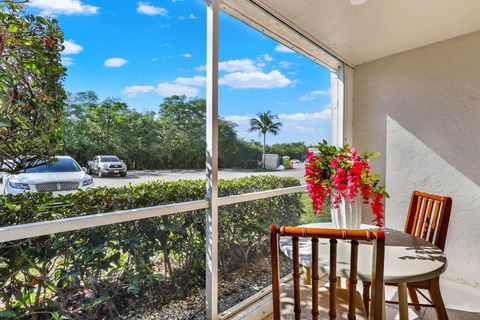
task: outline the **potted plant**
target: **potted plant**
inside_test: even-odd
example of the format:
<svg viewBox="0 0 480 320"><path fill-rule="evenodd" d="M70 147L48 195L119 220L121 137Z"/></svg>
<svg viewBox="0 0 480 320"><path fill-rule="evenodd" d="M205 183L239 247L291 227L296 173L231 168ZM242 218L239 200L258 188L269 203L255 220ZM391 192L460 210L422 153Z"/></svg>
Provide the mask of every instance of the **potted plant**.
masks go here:
<svg viewBox="0 0 480 320"><path fill-rule="evenodd" d="M315 147L318 151L308 153L305 176L308 194L312 201L313 210L315 214L322 213L323 205L330 205L332 209L332 220L337 228L348 229L359 229L361 222L361 207L360 202L370 205L374 217L373 221L379 227L383 225L383 206L382 201L384 197L389 197L384 186L380 184L380 175L370 173L369 161L381 154L364 152L360 157L354 148L348 145L341 147L331 146L324 140L321 144Z"/></svg>

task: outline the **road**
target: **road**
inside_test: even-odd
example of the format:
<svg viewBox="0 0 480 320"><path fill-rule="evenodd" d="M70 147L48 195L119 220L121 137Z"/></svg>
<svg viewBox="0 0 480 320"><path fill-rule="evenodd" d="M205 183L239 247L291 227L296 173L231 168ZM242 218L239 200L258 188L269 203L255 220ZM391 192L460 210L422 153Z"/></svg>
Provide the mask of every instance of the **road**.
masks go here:
<svg viewBox="0 0 480 320"><path fill-rule="evenodd" d="M158 180L174 181L178 180L205 179L205 170L156 170L154 171L129 171L126 177L114 176L108 176L104 178L100 178L93 176L95 186L119 187L126 186L131 183L134 184ZM268 171L262 172L240 169L225 169L219 171L219 179L229 179L249 176L254 175L272 175L284 177L295 177L304 183L304 164L300 163L294 165L294 168L286 171ZM3 184L0 184L0 194L3 194Z"/></svg>

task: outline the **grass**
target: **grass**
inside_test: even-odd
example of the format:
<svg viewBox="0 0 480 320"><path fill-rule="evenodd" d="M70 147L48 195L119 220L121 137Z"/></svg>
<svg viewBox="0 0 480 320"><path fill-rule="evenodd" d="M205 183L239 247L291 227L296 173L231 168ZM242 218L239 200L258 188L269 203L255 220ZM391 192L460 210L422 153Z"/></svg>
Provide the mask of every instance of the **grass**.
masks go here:
<svg viewBox="0 0 480 320"><path fill-rule="evenodd" d="M300 224L314 223L327 222L331 222L330 208L327 206L325 206L322 214L314 214L311 202L311 200L305 192L302 196L301 200L304 207L304 213L300 218Z"/></svg>

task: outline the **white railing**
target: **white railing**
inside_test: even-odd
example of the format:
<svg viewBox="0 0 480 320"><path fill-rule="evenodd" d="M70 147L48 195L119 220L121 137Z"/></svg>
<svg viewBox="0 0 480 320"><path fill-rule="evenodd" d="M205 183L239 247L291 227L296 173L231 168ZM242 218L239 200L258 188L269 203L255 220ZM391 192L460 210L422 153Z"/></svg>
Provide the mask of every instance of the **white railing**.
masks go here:
<svg viewBox="0 0 480 320"><path fill-rule="evenodd" d="M48 221L37 222L33 223L11 226L6 226L0 227L0 243L58 233L108 225L149 218L164 216L174 214L206 209L209 207L209 201L205 200L194 201L170 204L143 208L124 210L106 213L102 213ZM305 186L292 187L237 195L218 198L218 206L223 206L256 200L269 198L294 193L305 192Z"/></svg>

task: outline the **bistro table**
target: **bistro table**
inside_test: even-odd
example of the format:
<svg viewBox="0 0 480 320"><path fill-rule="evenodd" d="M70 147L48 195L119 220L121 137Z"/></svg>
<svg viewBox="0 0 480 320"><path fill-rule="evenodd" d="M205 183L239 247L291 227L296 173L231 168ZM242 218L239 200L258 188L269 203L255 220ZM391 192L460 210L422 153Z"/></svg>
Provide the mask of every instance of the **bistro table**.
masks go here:
<svg viewBox="0 0 480 320"><path fill-rule="evenodd" d="M384 282L398 283L398 292L400 319L404 320L408 319L407 283L428 280L438 276L446 270L447 260L442 250L429 242L415 236L393 229L384 228L385 236L385 249ZM372 244L360 244L358 248L358 280L371 281ZM350 266L350 243L339 240L337 250L337 276L348 278ZM328 273L329 265L329 244L328 239L319 239L319 272ZM311 241L307 238L299 238L299 247L300 264L307 268L311 268ZM292 259L292 243L289 237L280 237L280 250ZM314 223L298 226L312 228L334 228L333 223ZM375 226L362 224L361 229L371 229Z"/></svg>

